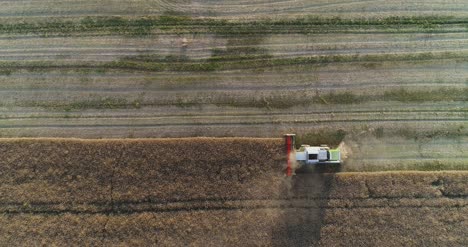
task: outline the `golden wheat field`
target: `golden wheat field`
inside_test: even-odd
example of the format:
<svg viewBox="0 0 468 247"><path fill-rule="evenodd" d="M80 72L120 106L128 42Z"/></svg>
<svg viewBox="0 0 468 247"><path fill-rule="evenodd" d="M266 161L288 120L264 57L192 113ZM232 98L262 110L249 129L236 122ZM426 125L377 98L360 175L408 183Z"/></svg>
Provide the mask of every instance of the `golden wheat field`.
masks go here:
<svg viewBox="0 0 468 247"><path fill-rule="evenodd" d="M37 246L83 246L149 246L237 246L241 245L274 246L305 246L309 245L332 246L401 246L463 246L468 240L465 233L468 222L467 214L468 176L467 171L342 173L330 174L319 173L299 174L290 179L284 175L285 153L283 139L225 138L183 138L179 139L109 140L49 139L4 139L0 141L0 150L5 157L0 162L0 242L4 245Z"/></svg>

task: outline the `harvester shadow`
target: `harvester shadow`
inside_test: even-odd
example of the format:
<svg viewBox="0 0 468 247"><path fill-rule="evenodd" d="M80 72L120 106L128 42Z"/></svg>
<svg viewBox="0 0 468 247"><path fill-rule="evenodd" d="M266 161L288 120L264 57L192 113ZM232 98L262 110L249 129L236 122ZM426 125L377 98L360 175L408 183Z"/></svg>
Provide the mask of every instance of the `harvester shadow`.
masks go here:
<svg viewBox="0 0 468 247"><path fill-rule="evenodd" d="M286 198L291 201L291 206L281 210L281 216L276 227L274 229L272 242L272 246L317 246L320 240L320 234L323 224L325 214L325 210L328 200L333 179L333 172L339 172L340 167L324 167L311 168L299 171L296 175L292 176L288 182L290 184L288 191L284 191Z"/></svg>

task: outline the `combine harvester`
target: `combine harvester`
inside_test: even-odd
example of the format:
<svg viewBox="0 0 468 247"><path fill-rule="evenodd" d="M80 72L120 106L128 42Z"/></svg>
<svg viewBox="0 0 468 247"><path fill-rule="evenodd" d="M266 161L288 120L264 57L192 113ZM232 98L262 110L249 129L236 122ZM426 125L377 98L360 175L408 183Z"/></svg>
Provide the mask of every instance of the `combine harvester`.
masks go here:
<svg viewBox="0 0 468 247"><path fill-rule="evenodd" d="M287 162L286 175L289 176L295 175L295 172L336 172L340 170L340 166L342 162L341 157L341 153L339 149L331 149L326 145L317 146L303 145L297 150L295 148L295 144L296 134L284 134L287 156Z"/></svg>

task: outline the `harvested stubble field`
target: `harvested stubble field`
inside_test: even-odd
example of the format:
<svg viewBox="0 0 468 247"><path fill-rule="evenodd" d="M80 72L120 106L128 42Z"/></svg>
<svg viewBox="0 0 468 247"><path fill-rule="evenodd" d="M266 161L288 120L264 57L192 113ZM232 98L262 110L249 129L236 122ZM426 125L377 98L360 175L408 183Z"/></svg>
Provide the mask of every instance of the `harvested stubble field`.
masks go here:
<svg viewBox="0 0 468 247"><path fill-rule="evenodd" d="M468 242L468 237L465 233L468 226L468 175L467 171L449 172L400 172L313 174L300 174L289 180L283 174L285 160L283 139L220 138L180 139L110 140L47 139L4 139L0 141L1 160L0 183L0 241L4 246L67 245L141 246L151 244L161 246L230 246L249 245L282 246L318 244L324 246L372 245L377 246L463 246Z"/></svg>
<svg viewBox="0 0 468 247"><path fill-rule="evenodd" d="M468 48L467 29L468 19L461 14L466 10L456 1L443 4L437 1L405 5L398 1L372 3L360 1L312 3L302 1L274 2L276 11L282 11L288 6L298 13L289 16L273 15L269 12L245 18L245 8L251 9L249 4L268 9L270 5L266 2L213 3L209 1L131 1L133 8L143 9L121 14L130 2L116 1L102 12L97 3L62 1L59 5L41 1L42 9L35 3L19 1L3 3L12 15L0 15L4 21L0 26L0 136L5 137L68 137L91 138L215 136L239 136L276 137L285 132L307 133L342 129L351 132L382 128L389 137L407 130L417 133L436 132L467 136L467 54ZM216 18L194 13L208 6ZM332 15L337 10L352 11L353 15ZM218 10L228 7L233 11L227 16ZM460 11L450 16L442 14L448 9ZM429 9L441 12L436 16L427 16ZM308 6L322 13L308 12ZM171 9L180 6L179 12ZM337 8L327 12L328 7ZM273 17L263 18L263 14Z"/></svg>

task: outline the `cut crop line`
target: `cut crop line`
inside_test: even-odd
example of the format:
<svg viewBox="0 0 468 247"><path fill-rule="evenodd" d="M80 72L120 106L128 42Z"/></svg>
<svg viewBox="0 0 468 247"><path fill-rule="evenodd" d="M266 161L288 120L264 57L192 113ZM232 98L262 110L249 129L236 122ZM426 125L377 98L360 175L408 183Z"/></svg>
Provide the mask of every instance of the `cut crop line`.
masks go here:
<svg viewBox="0 0 468 247"><path fill-rule="evenodd" d="M255 117L266 118L271 119L268 117L280 117L286 119L293 117L302 117L318 115L343 114L347 116L355 114L366 114L373 115L385 113L385 114L400 113L407 113L413 115L419 113L468 113L468 109L451 109L453 110L435 109L424 110L416 109L409 109L407 110L379 110L375 111L357 110L342 111L338 110L315 111L307 112L283 113L285 112L249 113L250 114L242 113L236 114L228 113L224 113L189 114L185 113L177 114L157 114L157 116L141 116L139 112L134 115L123 115L107 116L100 113L97 115L73 115L73 112L69 112L72 114L64 114L60 112L61 115L52 116L43 114L34 116L5 116L7 115L0 116L0 119L11 120L40 119L51 119L62 118L65 116L69 118L96 119L105 119L112 120L110 119L147 120L153 120L174 119L185 118L189 117L195 119L205 119L220 117L225 119L232 118ZM28 114L27 112L21 114ZM11 114L17 113L16 111Z"/></svg>
<svg viewBox="0 0 468 247"><path fill-rule="evenodd" d="M86 92L107 92L111 93L120 92L124 93L133 92L175 92L180 93L189 92L198 93L218 91L223 92L248 91L254 91L258 90L267 91L283 90L292 91L304 91L313 87L307 83L296 85L223 85L216 86L215 82L214 85L198 86L197 85L191 86L180 85L174 84L174 86L166 87L163 85L160 86L156 84L151 87L144 85L140 87L134 87L135 83L126 87L123 86L110 88L106 81L102 83L109 87L104 87L97 85L90 87L58 87L53 84L60 84L60 82L49 82L47 83L55 86L40 86L30 85L34 88L18 88L18 84L13 86L17 88L5 88L5 85L0 85L0 93L10 93L31 92L35 93L44 92L49 93ZM331 89L345 89L376 88L381 89L383 85L386 88L399 87L397 88L406 87L424 86L429 87L463 87L467 84L463 82L452 82L448 83L434 82L422 82L413 82L405 83L401 82L393 83L384 82L380 83L372 82L365 83L341 84L338 83L334 84L333 83L313 85L314 89ZM249 84L254 82L244 82Z"/></svg>
<svg viewBox="0 0 468 247"><path fill-rule="evenodd" d="M47 115L40 112L34 116L13 116L13 114L18 114L18 112L12 112L10 117L3 112L3 115L0 115L0 119L9 120L41 119L53 119L62 118L65 116L68 118L95 119L120 119L139 120L137 119L145 120L152 119L156 120L161 119L175 119L185 117L190 117L196 119L203 118L210 118L221 117L225 118L260 117L280 117L289 118L295 116L321 115L338 114L343 114L347 115L364 113L372 115L386 113L386 114L397 113L409 113L413 114L422 113L468 113L468 109L457 109L450 110L434 109L426 110L412 109L406 110L389 110L367 111L361 110L337 111L333 110L310 112L299 112L291 114L278 112L279 113L270 112L254 113L248 114L242 113L238 114L226 113L212 114L214 113L198 114L189 114L185 113L177 114L157 114L157 116L147 115L149 116L141 116L139 112L134 115L121 115L107 116L100 113L97 115L78 115L82 112L78 112L74 116L73 112L66 114L59 112L62 115ZM22 112L21 114L28 114L26 111L26 113Z"/></svg>

